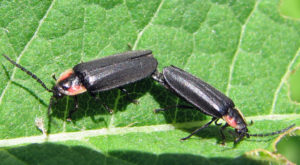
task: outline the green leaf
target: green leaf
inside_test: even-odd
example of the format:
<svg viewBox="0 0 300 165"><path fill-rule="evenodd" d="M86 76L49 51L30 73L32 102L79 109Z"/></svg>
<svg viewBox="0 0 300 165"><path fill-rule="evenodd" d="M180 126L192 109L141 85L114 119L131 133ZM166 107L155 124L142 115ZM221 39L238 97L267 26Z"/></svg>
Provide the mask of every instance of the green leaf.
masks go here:
<svg viewBox="0 0 300 165"><path fill-rule="evenodd" d="M298 102L300 102L300 86L298 85L300 82L300 65L298 65L295 69L291 71L291 73L289 77L289 84L290 94L291 100Z"/></svg>
<svg viewBox="0 0 300 165"><path fill-rule="evenodd" d="M300 127L297 127L293 129L289 131L289 132L282 135L275 141L275 145L274 145L278 151L278 153L283 155L291 161L297 164L299 164L300 162L299 156L298 156L300 153L299 147L298 147L300 144Z"/></svg>
<svg viewBox="0 0 300 165"><path fill-rule="evenodd" d="M178 0L146 1L123 0L106 1L54 0L52 1L0 1L0 53L7 55L34 73L50 88L54 83L51 74L57 75L79 63L130 50L129 45L135 50L142 49L150 49L159 62L159 70L166 66L174 65L183 69L211 84L234 100L236 106L241 110L248 122L253 119L255 125L249 126L249 133L265 133L280 130L292 124L300 125L300 104L291 100L288 82L289 75L300 62L300 22L283 17L278 10L279 0L222 1ZM265 163L270 161L262 156L260 161L247 153L261 149L273 152L272 145L274 137L253 138L245 139L234 148L231 133L226 133L227 139L226 145L222 147L218 126L212 125L183 143L179 139L188 135L196 128L208 122L210 118L199 111L191 110L175 109L164 113L154 114L152 109L185 103L150 78L145 80L126 86L132 97L139 100L139 105L134 104L122 93L118 89L98 94L101 100L114 110L114 115L108 114L100 102L96 101L87 94L79 95L79 110L72 116L73 122L66 122L67 113L74 107L73 97L67 97L57 102L53 108L51 121L47 116L47 108L51 94L46 91L35 81L19 69L16 68L1 56L0 76L0 147L6 147L1 150L0 159L5 160L7 164L52 164L56 163L75 164L87 163L94 164L100 162L110 164L186 164L217 163L230 164L234 162ZM51 131L48 141L36 127L36 119L42 119L44 123L39 123L40 129Z"/></svg>
<svg viewBox="0 0 300 165"><path fill-rule="evenodd" d="M280 4L280 8L279 8L281 13L282 13L283 16L293 19L299 19L300 17L300 10L299 12L300 6L300 2L296 0L282 0Z"/></svg>

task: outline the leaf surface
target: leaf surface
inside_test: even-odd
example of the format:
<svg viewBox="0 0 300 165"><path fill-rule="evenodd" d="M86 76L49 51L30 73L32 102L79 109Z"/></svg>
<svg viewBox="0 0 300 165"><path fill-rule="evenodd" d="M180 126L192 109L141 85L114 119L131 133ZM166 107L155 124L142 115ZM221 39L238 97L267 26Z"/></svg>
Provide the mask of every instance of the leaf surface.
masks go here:
<svg viewBox="0 0 300 165"><path fill-rule="evenodd" d="M34 73L50 88L54 83L51 74L57 75L81 62L103 57L126 51L131 47L135 50L150 49L159 63L159 72L164 66L174 65L191 73L212 85L234 100L235 104L242 112L248 121L253 120L255 124L249 127L250 133L264 133L280 130L292 124L300 125L300 104L291 100L288 83L289 74L300 62L300 22L283 17L278 10L279 1L269 0L259 1L199 1L195 0L179 1L160 0L150 1L119 0L109 1L82 1L78 0L54 1L22 1L18 2L0 1L0 53L7 55ZM73 114L73 122L65 122L68 111L74 107L73 98L67 97L58 101L53 108L52 119L49 123L46 113L51 94L46 91L36 82L22 71L16 68L1 57L0 80L0 145L6 148L1 151L0 157L9 163L30 164L44 160L42 164L57 162L69 164L89 160L91 165L98 161L113 164L164 164L171 162L181 164L183 160L191 164L212 163L232 163L232 161L247 161L251 163L263 163L258 160L252 159L243 154L256 149L271 149L272 137L246 139L233 149L233 138L227 133L227 145L220 145L219 127L212 125L187 141L182 142L178 140L186 136L194 130L209 121L210 117L194 110L174 109L164 113L154 114L152 109L185 103L171 93L150 79L145 80L126 86L132 97L139 100L138 105L132 103L126 96L117 89L99 94L100 99L115 111L113 115L108 114L102 105L87 94L79 95L79 111ZM46 129L51 128L51 134L58 135L49 138L50 143L24 145L22 144L45 141L35 124L36 118L42 118ZM45 155L35 157L39 152Z"/></svg>

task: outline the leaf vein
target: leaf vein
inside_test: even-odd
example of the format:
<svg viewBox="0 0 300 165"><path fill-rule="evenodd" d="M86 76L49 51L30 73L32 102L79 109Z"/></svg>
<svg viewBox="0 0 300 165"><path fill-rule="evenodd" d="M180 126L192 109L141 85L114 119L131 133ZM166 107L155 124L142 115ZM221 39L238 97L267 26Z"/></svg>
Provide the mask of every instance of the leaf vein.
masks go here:
<svg viewBox="0 0 300 165"><path fill-rule="evenodd" d="M244 35L246 30L246 26L248 23L251 17L254 13L255 12L257 7L259 3L259 1L256 1L255 5L254 5L253 9L249 14L249 15L246 20L244 24L242 25L240 35L239 41L235 52L233 56L231 64L229 68L230 68L229 74L228 81L225 94L228 96L229 96L229 92L231 88L232 74L233 76L234 66L236 62L237 58L237 56L238 56L241 45L243 38Z"/></svg>
<svg viewBox="0 0 300 165"><path fill-rule="evenodd" d="M300 47L296 52L295 56L293 58L287 67L286 71L282 78L281 79L280 84L279 82L278 86L275 91L272 103L272 105L270 110L270 114L273 114L276 106L276 104L278 97L280 91L283 85L286 81L288 77L290 72L293 65L296 61L300 54Z"/></svg>
<svg viewBox="0 0 300 165"><path fill-rule="evenodd" d="M152 24L152 23L157 16L164 2L164 0L162 0L153 16L149 22L141 31L138 35L136 40L134 44L132 49L135 50L137 46L137 45L139 42L142 36L146 29L147 30Z"/></svg>
<svg viewBox="0 0 300 165"><path fill-rule="evenodd" d="M17 63L21 62L20 61L20 60L32 42L37 36L38 31L39 33L40 28L44 22L53 6L54 6L55 0L53 0L46 12L45 14L39 22L38 26L36 30L31 38L27 43L24 48L21 52L19 56L17 57L16 62ZM0 106L2 103L2 101L5 94L9 87L12 82L12 81L17 70L17 67L14 67L12 74L9 80L2 93L1 92L0 101Z"/></svg>

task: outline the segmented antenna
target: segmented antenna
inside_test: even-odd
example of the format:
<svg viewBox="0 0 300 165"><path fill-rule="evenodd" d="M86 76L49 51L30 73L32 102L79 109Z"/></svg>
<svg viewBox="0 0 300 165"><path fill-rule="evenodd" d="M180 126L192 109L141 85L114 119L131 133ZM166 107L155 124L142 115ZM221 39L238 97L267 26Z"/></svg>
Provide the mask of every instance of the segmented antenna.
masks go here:
<svg viewBox="0 0 300 165"><path fill-rule="evenodd" d="M296 125L294 124L293 124L288 127L284 129L274 132L267 133L263 134L247 134L250 136L261 137L266 136L270 136L282 133L287 131Z"/></svg>
<svg viewBox="0 0 300 165"><path fill-rule="evenodd" d="M43 82L42 80L41 80L34 74L22 66L18 64L7 56L3 54L4 57L11 63L22 70L23 71L34 79L44 87L47 91L52 93L53 91L51 89L47 88L47 87Z"/></svg>

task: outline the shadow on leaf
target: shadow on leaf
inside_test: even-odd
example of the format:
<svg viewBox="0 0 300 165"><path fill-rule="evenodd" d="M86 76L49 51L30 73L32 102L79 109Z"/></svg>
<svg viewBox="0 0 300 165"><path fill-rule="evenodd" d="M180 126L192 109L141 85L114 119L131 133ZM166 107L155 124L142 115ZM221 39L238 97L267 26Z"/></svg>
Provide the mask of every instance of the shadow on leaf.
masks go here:
<svg viewBox="0 0 300 165"><path fill-rule="evenodd" d="M158 165L163 164L242 164L265 164L266 162L255 160L242 156L234 159L230 158L214 157L216 158L207 158L200 156L188 154L165 153L157 155L150 153L145 152L133 151L109 151L107 155L83 146L67 146L60 144L46 143L41 144L32 144L25 146L7 149L0 152L1 163L4 164L63 164L67 165L70 164L106 164L115 165L124 164L154 164Z"/></svg>
<svg viewBox="0 0 300 165"><path fill-rule="evenodd" d="M116 158L117 158L130 162L134 164L142 164L147 165L147 164L151 165L154 164L158 165L173 164L171 165L182 164L188 165L193 164L193 165L200 164L198 165L205 164L245 164L243 165L252 164L265 164L266 162L259 161L257 160L253 160L244 156L232 159L233 158L224 158L220 157L210 158L206 158L202 156L187 154L166 153L157 155L149 153L133 151L113 151L108 154L112 156Z"/></svg>
<svg viewBox="0 0 300 165"><path fill-rule="evenodd" d="M208 117L199 111L194 109L185 109L173 108L171 109L166 110L168 111L163 112L166 119L167 123L180 123L185 122L200 121L204 120ZM153 82L153 87L150 93L160 105L161 106L156 108L164 108L172 106L181 105L189 105L190 107L190 104L186 102L182 99L178 97L175 93L171 92L162 86Z"/></svg>
<svg viewBox="0 0 300 165"><path fill-rule="evenodd" d="M66 165L71 164L130 164L125 161L111 157L106 156L98 152L82 146L67 146L59 144L47 143L41 144L32 144L25 146L8 149L5 153L3 150L0 154L1 164L58 164L62 164Z"/></svg>

